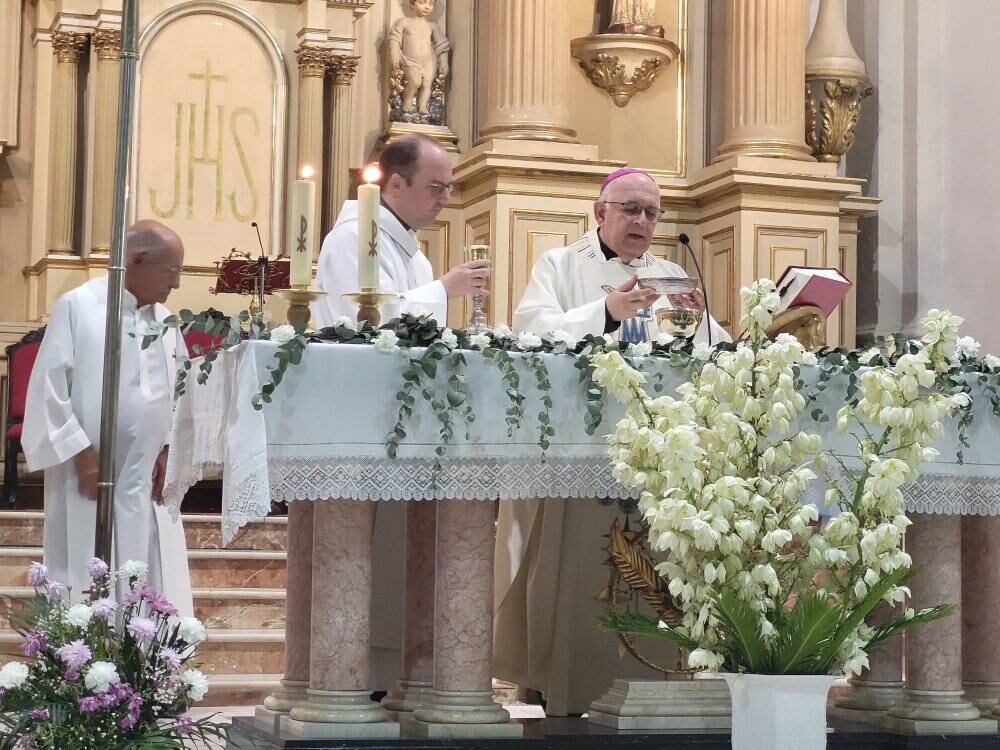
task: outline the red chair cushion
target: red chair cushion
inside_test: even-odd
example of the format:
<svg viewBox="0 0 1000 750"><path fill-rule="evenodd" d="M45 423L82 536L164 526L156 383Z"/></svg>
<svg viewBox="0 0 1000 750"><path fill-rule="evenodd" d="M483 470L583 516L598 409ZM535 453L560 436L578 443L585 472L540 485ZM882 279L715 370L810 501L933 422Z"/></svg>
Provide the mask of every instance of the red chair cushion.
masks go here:
<svg viewBox="0 0 1000 750"><path fill-rule="evenodd" d="M183 333L183 338L190 356L197 356L207 350L216 348L222 344L224 337L219 335L213 335L200 331L188 330Z"/></svg>
<svg viewBox="0 0 1000 750"><path fill-rule="evenodd" d="M22 423L18 423L9 427L5 437L9 440L20 440L22 432Z"/></svg>
<svg viewBox="0 0 1000 750"><path fill-rule="evenodd" d="M8 386L9 390L8 411L8 424L23 419L29 379L40 347L41 341L21 344L9 350L8 367Z"/></svg>

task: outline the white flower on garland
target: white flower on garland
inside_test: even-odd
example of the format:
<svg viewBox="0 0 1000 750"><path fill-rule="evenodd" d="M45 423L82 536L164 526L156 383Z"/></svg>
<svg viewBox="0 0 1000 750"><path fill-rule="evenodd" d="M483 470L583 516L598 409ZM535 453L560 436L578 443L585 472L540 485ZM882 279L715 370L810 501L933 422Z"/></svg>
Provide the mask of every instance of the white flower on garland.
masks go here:
<svg viewBox="0 0 1000 750"><path fill-rule="evenodd" d="M652 353L652 343L648 341L630 344L629 345L626 352L628 356L637 357L645 357Z"/></svg>
<svg viewBox="0 0 1000 750"><path fill-rule="evenodd" d="M476 334L470 337L469 342L472 347L481 350L487 348L491 345L491 339L489 335L484 333L485 334Z"/></svg>
<svg viewBox="0 0 1000 750"><path fill-rule="evenodd" d="M146 581L148 574L148 565L140 561L130 559L120 566L118 570L118 575L122 580L135 581L141 583Z"/></svg>
<svg viewBox="0 0 1000 750"><path fill-rule="evenodd" d="M971 336L961 336L956 341L956 352L960 357L973 358L978 357L981 348L981 344Z"/></svg>
<svg viewBox="0 0 1000 750"><path fill-rule="evenodd" d="M93 614L92 608L85 604L77 604L70 607L66 613L65 620L71 625L81 628L86 628L89 624L92 618Z"/></svg>
<svg viewBox="0 0 1000 750"><path fill-rule="evenodd" d="M579 342L579 340L568 332L561 329L556 329L546 334L544 338L553 345L562 345L567 350L575 349Z"/></svg>
<svg viewBox="0 0 1000 750"><path fill-rule="evenodd" d="M874 358L880 355L880 350L873 346L858 356L858 360L862 365L869 365Z"/></svg>
<svg viewBox="0 0 1000 750"><path fill-rule="evenodd" d="M612 334L603 334L603 338L605 343L605 348L608 350L617 350L619 347L619 342L617 338Z"/></svg>
<svg viewBox="0 0 1000 750"><path fill-rule="evenodd" d="M116 667L113 663L105 661L96 661L88 670L84 678L85 686L94 693L105 693L111 686L120 682L120 677Z"/></svg>
<svg viewBox="0 0 1000 750"><path fill-rule="evenodd" d="M656 343L661 346L666 346L670 344L675 340L674 336L666 332L661 331L658 335L656 339Z"/></svg>
<svg viewBox="0 0 1000 750"><path fill-rule="evenodd" d="M376 338L372 342L375 349L384 353L393 353L399 349L398 342L398 338L394 331L386 329L381 331Z"/></svg>
<svg viewBox="0 0 1000 750"><path fill-rule="evenodd" d="M694 345L692 352L692 357L697 360L704 362L706 362L711 358L712 348L705 343L698 343Z"/></svg>
<svg viewBox="0 0 1000 750"><path fill-rule="evenodd" d="M1000 357L993 355L986 355L983 359L984 366L990 370L995 370L1000 369Z"/></svg>
<svg viewBox="0 0 1000 750"><path fill-rule="evenodd" d="M283 344L295 338L296 334L295 328L289 324L284 324L273 329L270 334L270 341L280 344Z"/></svg>
<svg viewBox="0 0 1000 750"><path fill-rule="evenodd" d="M534 349L542 346L542 341L541 337L534 333L529 331L522 331L517 338L517 347L522 350Z"/></svg>
<svg viewBox="0 0 1000 750"><path fill-rule="evenodd" d="M27 665L19 662L9 662L0 669L0 689L7 690L21 687L25 682L29 675L29 669Z"/></svg>
<svg viewBox="0 0 1000 750"><path fill-rule="evenodd" d="M338 316L333 323L334 327L343 327L355 332L358 330L357 321L347 316Z"/></svg>
<svg viewBox="0 0 1000 750"><path fill-rule="evenodd" d="M187 670L181 674L181 680L187 688L188 695L192 700L197 701L201 700L207 694L209 686L208 680L202 672L196 669Z"/></svg>
<svg viewBox="0 0 1000 750"><path fill-rule="evenodd" d="M505 340L514 338L514 334L511 328L504 324L499 324L493 328L493 334L495 338Z"/></svg>
<svg viewBox="0 0 1000 750"><path fill-rule="evenodd" d="M449 328L445 328L441 335L441 342L450 349L455 349L458 345L458 336Z"/></svg>

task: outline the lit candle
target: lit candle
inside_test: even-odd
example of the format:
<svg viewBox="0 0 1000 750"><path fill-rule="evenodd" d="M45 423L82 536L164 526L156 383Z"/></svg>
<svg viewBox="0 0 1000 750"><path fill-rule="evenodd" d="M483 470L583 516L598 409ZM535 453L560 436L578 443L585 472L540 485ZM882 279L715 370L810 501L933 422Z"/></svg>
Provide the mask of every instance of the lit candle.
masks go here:
<svg viewBox="0 0 1000 750"><path fill-rule="evenodd" d="M380 187L376 183L382 175L377 164L371 164L364 169L362 175L364 183L358 187L357 195L358 217L358 251L359 289L377 291L379 278L379 260L378 253L379 231L378 223L380 207Z"/></svg>
<svg viewBox="0 0 1000 750"><path fill-rule="evenodd" d="M312 278L312 263L315 247L315 231L314 222L316 194L316 186L312 178L315 170L310 166L306 165L302 167L300 179L294 181L291 198L292 211L290 231L290 256L291 260L290 279L292 286L310 286Z"/></svg>

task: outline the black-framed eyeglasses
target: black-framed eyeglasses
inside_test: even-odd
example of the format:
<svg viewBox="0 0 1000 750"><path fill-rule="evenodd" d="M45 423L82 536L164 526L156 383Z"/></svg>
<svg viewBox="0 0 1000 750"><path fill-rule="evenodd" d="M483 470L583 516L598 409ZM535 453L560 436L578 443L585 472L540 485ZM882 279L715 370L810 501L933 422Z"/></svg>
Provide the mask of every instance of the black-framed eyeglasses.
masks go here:
<svg viewBox="0 0 1000 750"><path fill-rule="evenodd" d="M454 184L452 183L443 183L432 181L426 186L433 196L440 196L453 190Z"/></svg>
<svg viewBox="0 0 1000 750"><path fill-rule="evenodd" d="M602 201L603 203L616 205L623 214L630 218L638 218L640 214L644 214L645 218L650 221L657 221L662 217L664 210L658 207L642 206L634 202Z"/></svg>

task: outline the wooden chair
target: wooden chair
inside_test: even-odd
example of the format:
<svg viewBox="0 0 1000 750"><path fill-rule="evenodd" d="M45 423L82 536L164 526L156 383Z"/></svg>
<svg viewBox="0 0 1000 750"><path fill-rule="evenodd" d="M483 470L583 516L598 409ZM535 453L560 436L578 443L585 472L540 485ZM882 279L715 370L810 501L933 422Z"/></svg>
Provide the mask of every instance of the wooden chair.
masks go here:
<svg viewBox="0 0 1000 750"><path fill-rule="evenodd" d="M3 504L8 507L14 507L18 480L17 459L22 452L21 438L26 399L29 379L45 332L45 327L28 332L20 341L6 347L8 378L6 417L4 428L5 458L3 483L4 487Z"/></svg>

